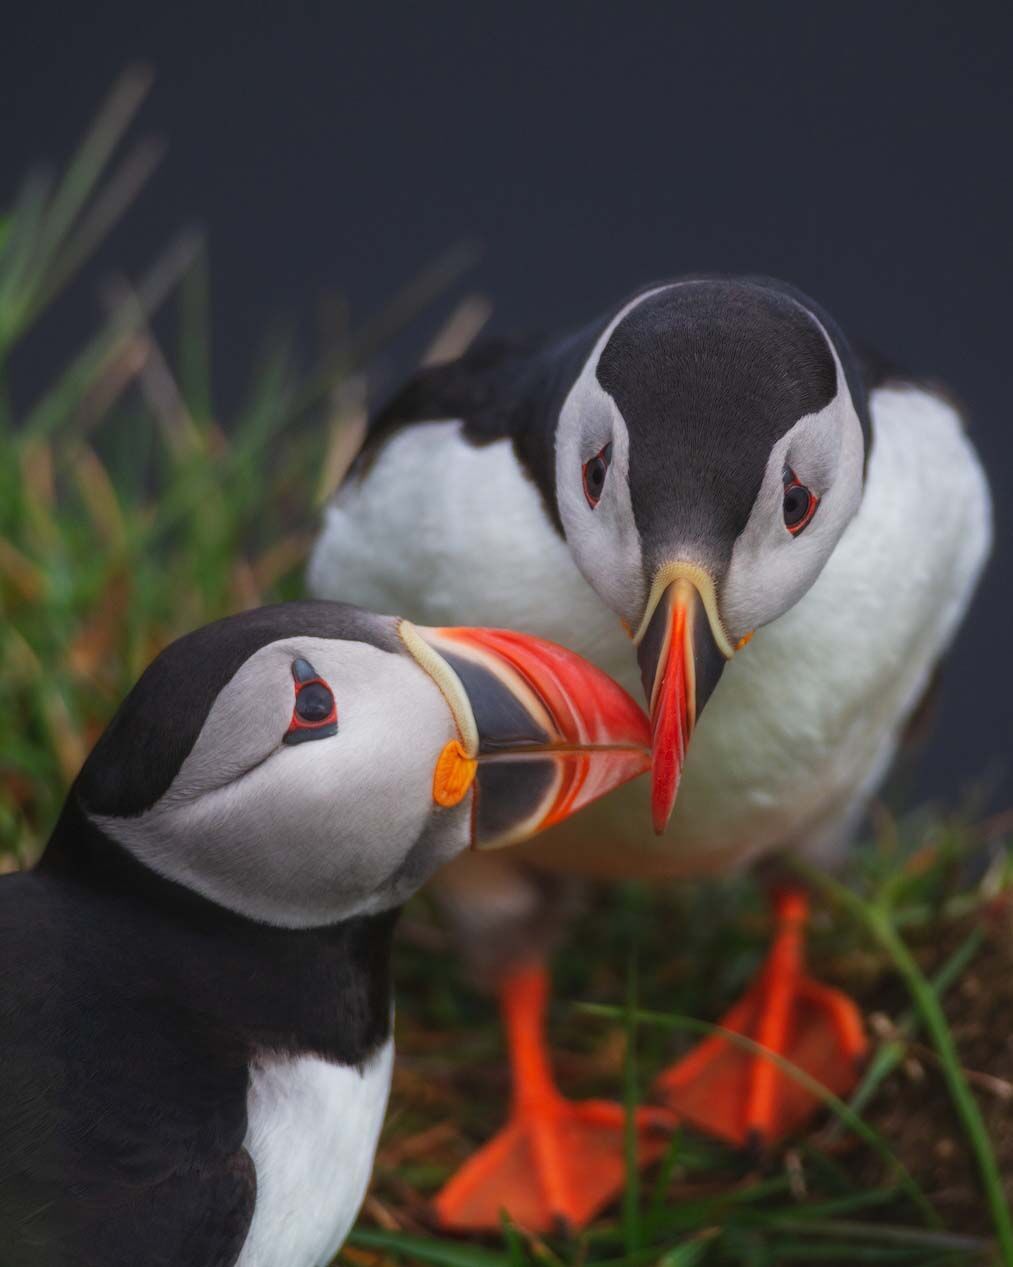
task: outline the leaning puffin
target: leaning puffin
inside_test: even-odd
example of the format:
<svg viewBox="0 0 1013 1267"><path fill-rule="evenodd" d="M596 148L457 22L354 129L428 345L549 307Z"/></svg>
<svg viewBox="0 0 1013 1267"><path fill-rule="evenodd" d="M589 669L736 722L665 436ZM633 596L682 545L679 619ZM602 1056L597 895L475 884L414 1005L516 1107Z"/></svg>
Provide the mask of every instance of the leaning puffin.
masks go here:
<svg viewBox="0 0 1013 1267"><path fill-rule="evenodd" d="M0 879L0 1254L6 1267L131 1267L159 1263L182 1267L317 1267L332 1260L363 1198L388 1094L392 1058L389 947L397 907L444 862L461 852L520 841L650 766L648 720L624 691L570 652L534 638L486 629L427 629L331 603L298 603L254 611L212 624L173 643L145 672L86 761L37 869Z"/></svg>
<svg viewBox="0 0 1013 1267"><path fill-rule="evenodd" d="M595 1184L575 1169L582 1154L571 1112L553 1084L541 1033L550 906L566 885L545 873L693 876L791 850L832 864L847 846L970 602L991 541L988 486L958 412L946 394L852 348L830 315L796 289L771 279L699 276L651 286L574 334L525 344L482 342L454 363L423 369L372 422L359 455L329 507L308 575L311 589L442 622L452 611L470 621L504 623L567 643L634 690L642 683L653 721L653 778L608 799L585 821L552 831L533 858L462 858L437 884L476 972L498 987L512 1053L516 1093L508 1129L465 1166L438 1198L437 1210L448 1227L494 1226L502 1204L531 1225L584 1221L621 1180L621 1166L595 1168ZM806 894L783 887L775 891L775 938L765 969L722 1023L797 1061L838 1092L848 1089L865 1045L860 1017L849 999L809 978L803 968ZM773 1065L718 1040L703 1044L660 1079L659 1091L672 1109L735 1143L769 1143L812 1109Z"/></svg>

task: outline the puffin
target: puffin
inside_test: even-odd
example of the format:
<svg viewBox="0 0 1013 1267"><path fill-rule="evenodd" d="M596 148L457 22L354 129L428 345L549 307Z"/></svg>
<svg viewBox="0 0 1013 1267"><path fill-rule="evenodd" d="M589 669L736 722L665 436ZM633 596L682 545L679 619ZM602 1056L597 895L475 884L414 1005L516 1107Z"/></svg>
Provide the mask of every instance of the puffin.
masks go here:
<svg viewBox="0 0 1013 1267"><path fill-rule="evenodd" d="M505 1129L464 1164L436 1199L437 1216L447 1228L493 1228L503 1207L532 1228L584 1224L623 1185L623 1166L587 1165L581 1123L555 1083L544 1033L549 958L575 884L588 877L690 878L726 874L755 862L771 890L773 942L755 980L719 1023L799 1065L839 1095L853 1084L867 1044L855 1003L806 973L804 950L809 898L784 862L791 854L828 868L840 865L971 602L991 541L991 495L959 407L946 390L848 338L827 310L791 284L765 277L700 274L648 285L575 331L552 336L479 341L455 361L421 368L370 421L358 455L327 506L308 570L308 588L439 623L452 611L469 622L504 624L567 644L644 699L651 713L652 777L622 789L581 820L553 828L534 854L464 856L441 873L434 888L476 978L498 993L510 1052L514 1093ZM770 1061L719 1036L705 1041L661 1075L655 1090L673 1114L737 1146L763 1150L795 1129L818 1105Z"/></svg>
<svg viewBox="0 0 1013 1267"><path fill-rule="evenodd" d="M339 1248L363 1198L387 1101L392 1062L391 936L398 909L441 865L461 852L515 844L650 767L650 726L638 704L599 670L557 645L491 629L426 628L340 604L301 601L237 614L179 638L148 666L85 761L37 867L0 878L0 1242L7 1267L323 1267Z"/></svg>

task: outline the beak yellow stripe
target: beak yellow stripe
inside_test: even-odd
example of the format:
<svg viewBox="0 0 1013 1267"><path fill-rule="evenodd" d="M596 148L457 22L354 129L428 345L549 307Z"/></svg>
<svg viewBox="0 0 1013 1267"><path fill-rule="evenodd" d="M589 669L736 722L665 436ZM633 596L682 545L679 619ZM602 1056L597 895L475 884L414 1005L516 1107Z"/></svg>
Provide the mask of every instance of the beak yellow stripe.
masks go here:
<svg viewBox="0 0 1013 1267"><path fill-rule="evenodd" d="M422 637L417 630L409 621L402 619L398 626L398 634L406 648L420 666L434 681L443 695L455 719L461 740L462 757L469 759L477 757L479 749L479 735L469 699L459 678L452 668Z"/></svg>
<svg viewBox="0 0 1013 1267"><path fill-rule="evenodd" d="M713 579L707 571L698 565L682 561L675 561L663 565L655 574L646 608L640 625L633 638L634 644L639 645L645 635L657 606L667 588L675 581L681 578L689 581L699 593L708 618L714 642L726 659L730 660L736 651L721 622Z"/></svg>

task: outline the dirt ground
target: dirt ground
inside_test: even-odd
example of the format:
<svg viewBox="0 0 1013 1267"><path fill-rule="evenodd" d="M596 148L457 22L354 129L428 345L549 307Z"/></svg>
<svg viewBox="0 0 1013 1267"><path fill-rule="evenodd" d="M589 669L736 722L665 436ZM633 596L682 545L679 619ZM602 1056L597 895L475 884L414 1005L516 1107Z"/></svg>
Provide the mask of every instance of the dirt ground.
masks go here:
<svg viewBox="0 0 1013 1267"><path fill-rule="evenodd" d="M885 1082L864 1116L881 1133L921 1185L950 1230L988 1234L991 1226L981 1196L981 1185L965 1135L951 1105L949 1095L932 1050L914 1042L907 1061ZM1003 910L988 921L989 937L961 980L945 995L944 1006L962 1061L985 1118L1009 1200L1013 1205L1013 911ZM908 1004L901 990L892 984L884 996L871 1002L887 1016L896 1015ZM920 957L926 971L937 965L956 944L956 940ZM864 1155L870 1182L878 1181L877 1162Z"/></svg>

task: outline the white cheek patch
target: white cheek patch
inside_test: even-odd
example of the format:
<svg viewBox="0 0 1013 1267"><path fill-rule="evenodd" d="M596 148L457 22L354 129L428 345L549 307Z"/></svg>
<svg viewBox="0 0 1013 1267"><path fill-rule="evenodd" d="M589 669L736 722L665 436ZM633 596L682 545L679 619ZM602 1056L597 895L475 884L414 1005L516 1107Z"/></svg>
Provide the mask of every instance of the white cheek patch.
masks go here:
<svg viewBox="0 0 1013 1267"><path fill-rule="evenodd" d="M833 345L828 338L837 369L838 394L823 410L800 419L772 449L762 484L748 522L736 542L721 592L721 612L732 637L737 639L782 615L806 593L818 576L858 508L862 495L864 452L862 428ZM783 517L783 466L790 465L799 479L821 499L811 522L796 537L787 531Z"/></svg>
<svg viewBox="0 0 1013 1267"><path fill-rule="evenodd" d="M301 637L274 644L253 655L219 697L193 748L167 792L151 809L134 818L94 817L100 827L155 871L246 917L286 927L311 927L390 904L386 886L426 831L433 817L432 780L436 759L456 729L439 689L412 660L362 643ZM281 743L294 701L290 662L296 655L309 660L334 691L338 714L338 734L292 746ZM468 823L447 817L446 828L458 849L468 845ZM257 759L229 781L224 774L235 767L237 747Z"/></svg>
<svg viewBox="0 0 1013 1267"><path fill-rule="evenodd" d="M568 545L578 568L608 606L633 627L638 621L645 596L641 544L632 509L629 485L629 434L624 420L614 401L598 383L597 368L600 356L617 325L634 307L667 287L659 287L644 293L620 310L601 334L562 406L556 432L556 486L558 507ZM611 462L599 503L593 508L584 494L582 473L584 464L610 442L613 446Z"/></svg>
<svg viewBox="0 0 1013 1267"><path fill-rule="evenodd" d="M596 384L578 381L566 402L557 433L557 492L560 514L570 551L581 572L610 608L632 625L643 602L642 547L633 514L629 486L629 439L625 423L611 398ZM583 490L583 464L608 443L612 444L611 461L600 499L592 508Z"/></svg>

